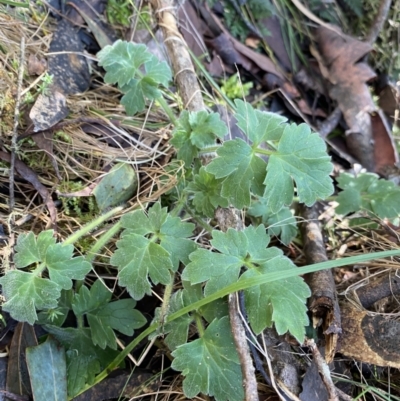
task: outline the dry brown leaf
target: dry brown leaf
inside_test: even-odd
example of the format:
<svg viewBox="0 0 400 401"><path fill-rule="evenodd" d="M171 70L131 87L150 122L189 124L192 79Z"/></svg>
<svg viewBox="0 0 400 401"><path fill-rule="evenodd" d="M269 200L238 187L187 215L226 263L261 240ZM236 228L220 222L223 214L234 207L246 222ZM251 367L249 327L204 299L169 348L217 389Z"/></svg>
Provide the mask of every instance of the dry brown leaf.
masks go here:
<svg viewBox="0 0 400 401"><path fill-rule="evenodd" d="M315 34L319 50L311 49L319 64L321 73L330 82L329 93L332 99L336 100L340 109L349 128L346 134L346 141L349 148L364 167L371 171L378 171L382 166L383 160L380 155L386 155L385 165L393 165L395 152L394 147L388 154L388 144L393 142L390 136L390 132L384 128L384 124L373 124L371 115L376 114L378 110L372 98L367 82L376 77L376 73L361 59L373 48L368 44L357 40L351 37L320 26Z"/></svg>
<svg viewBox="0 0 400 401"><path fill-rule="evenodd" d="M40 60L36 55L30 53L28 60L28 65L27 67L29 76L30 75L41 75L45 71L47 67L47 63L45 59L41 58Z"/></svg>

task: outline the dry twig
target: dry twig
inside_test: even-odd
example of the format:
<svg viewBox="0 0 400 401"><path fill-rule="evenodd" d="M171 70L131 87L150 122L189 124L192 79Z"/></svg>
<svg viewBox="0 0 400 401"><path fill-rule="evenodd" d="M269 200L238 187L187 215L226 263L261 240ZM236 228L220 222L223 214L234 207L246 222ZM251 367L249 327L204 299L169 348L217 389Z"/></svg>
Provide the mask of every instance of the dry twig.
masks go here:
<svg viewBox="0 0 400 401"><path fill-rule="evenodd" d="M185 108L191 111L197 111L204 110L205 106L202 97L200 88L187 47L177 27L177 21L175 13L175 5L173 0L153 0L159 25L163 31L164 39L172 64L175 79ZM246 338L244 329L241 323L239 314L235 300L235 296L229 296L229 303L231 326L236 346L239 356L244 379L246 401L258 401L257 383L254 372L254 367L250 355L250 351L247 342L242 339ZM237 229L242 229L242 224L239 211L232 208L226 209L218 209L216 212L216 218L221 230L225 231L230 227ZM202 161L206 164L206 159Z"/></svg>

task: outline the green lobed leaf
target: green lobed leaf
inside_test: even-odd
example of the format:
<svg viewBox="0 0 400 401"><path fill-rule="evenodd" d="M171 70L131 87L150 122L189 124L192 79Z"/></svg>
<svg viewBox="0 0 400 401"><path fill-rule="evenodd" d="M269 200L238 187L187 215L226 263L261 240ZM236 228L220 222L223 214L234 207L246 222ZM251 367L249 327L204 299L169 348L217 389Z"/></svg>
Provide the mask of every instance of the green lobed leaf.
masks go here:
<svg viewBox="0 0 400 401"><path fill-rule="evenodd" d="M140 84L139 80L133 78L128 85L122 88L124 95L121 99L120 103L124 106L127 114L133 116L138 112L144 110L145 106L145 97Z"/></svg>
<svg viewBox="0 0 400 401"><path fill-rule="evenodd" d="M198 150L215 144L216 138L223 138L227 132L227 126L221 119L219 113L209 113L205 111L191 112L185 110L181 113L176 126L172 133L173 137L170 142L178 151L177 155L179 159L183 160L186 165L190 165L197 154Z"/></svg>
<svg viewBox="0 0 400 401"><path fill-rule="evenodd" d="M191 235L194 228L192 223L183 222L178 218L168 215L166 208L162 208L157 201L149 210L147 215L142 211L136 211L122 217L121 223L124 228L121 239L116 243L118 248L111 258L111 265L119 267L119 284L126 287L133 298L139 300L146 294L151 294L151 287L150 278L153 284L168 284L171 279L171 272L177 271L180 261L187 264L189 255L198 247L195 243L187 238Z"/></svg>
<svg viewBox="0 0 400 401"><path fill-rule="evenodd" d="M217 179L224 178L222 185L222 190L221 195L229 201L234 206L239 209L250 205L251 193L261 196L264 189L263 183L266 175L266 162L256 155L256 149L254 149L240 138L227 141L217 150L218 157L214 158L206 167L205 170L214 175Z"/></svg>
<svg viewBox="0 0 400 401"><path fill-rule="evenodd" d="M35 263L45 260L46 252L49 246L56 244L56 240L54 237L54 230L45 230L47 231L42 231L36 238L33 232L30 232L26 234L24 233L18 236L17 243L15 247L16 254L14 260L15 264L17 268L23 268Z"/></svg>
<svg viewBox="0 0 400 401"><path fill-rule="evenodd" d="M31 273L16 270L12 270L0 279L0 283L2 286L2 293L6 300L2 307L3 310L9 312L14 319L21 322L27 322L33 326L37 318L36 310L57 308L57 300L60 296L61 288L55 283L47 279L37 277Z"/></svg>
<svg viewBox="0 0 400 401"><path fill-rule="evenodd" d="M394 218L399 216L400 212L400 188L390 181L384 179L380 179L378 175L371 173L362 173L355 177L346 173L342 173L337 179L338 185L342 190L336 199L339 204L335 211L340 214L346 214L362 210L366 211L381 218Z"/></svg>
<svg viewBox="0 0 400 401"><path fill-rule="evenodd" d="M277 114L264 111L256 110L248 103L238 99L235 100L236 110L235 117L236 117L238 126L253 143L253 145L258 146L261 142L270 141L276 141L280 139L286 126L286 118Z"/></svg>
<svg viewBox="0 0 400 401"><path fill-rule="evenodd" d="M195 397L197 394L202 393L212 396L218 401L241 401L244 397L242 381L242 375L239 360L232 336L228 317L225 317L219 320L214 320L208 327L202 337L196 340L178 347L172 354L175 358L172 363L172 368L176 370L181 371L185 378L183 382L183 390L186 397L191 398Z"/></svg>
<svg viewBox="0 0 400 401"><path fill-rule="evenodd" d="M210 218L214 216L215 209L219 206L225 208L229 206L229 203L227 199L221 196L222 186L222 181L215 178L214 175L207 173L204 167L201 167L198 174L194 175L193 181L189 183L186 189L193 197L192 201L196 211Z"/></svg>
<svg viewBox="0 0 400 401"><path fill-rule="evenodd" d="M302 278L297 276L285 280L281 280L252 287L244 291L246 309L251 327L256 334L260 334L265 328L271 325L272 320L279 335L288 331L301 343L303 343L305 334L305 328L309 323L307 312L306 300L310 295L310 290ZM289 259L282 255L282 252L277 248L270 248L271 254L269 260L256 267L248 270L240 277L240 281L248 278L261 276L265 274L297 268ZM272 316L268 311L272 309Z"/></svg>
<svg viewBox="0 0 400 401"><path fill-rule="evenodd" d="M126 41L118 40L111 46L107 46L98 53L99 65L104 67L107 72L104 78L105 82L114 84L115 83L122 87L128 84L135 76L139 68L145 63L151 60L153 56L147 49L146 45L140 44L136 44Z"/></svg>
<svg viewBox="0 0 400 401"><path fill-rule="evenodd" d="M138 311L134 309L136 302L131 299L124 299L111 302L112 294L99 279L92 284L90 291L87 287L83 286L75 296L72 304L72 308L76 316L81 316L85 315L90 326L93 343L103 349L108 346L113 349L117 349L116 337L114 331L114 329L128 336L132 336L135 329L142 327L146 322L145 317Z"/></svg>
<svg viewBox="0 0 400 401"><path fill-rule="evenodd" d="M132 233L142 235L159 232L161 230L162 224L166 221L168 214L166 208L161 208L160 202L156 202L148 211L147 214L142 210L137 210L133 212L123 215L121 219L122 228L126 228L121 236L126 235Z"/></svg>
<svg viewBox="0 0 400 401"><path fill-rule="evenodd" d="M57 284L63 289L67 290L72 288L72 279L79 280L83 280L88 272L91 270L91 264L82 257L73 257L73 253L74 249L73 245L64 245L60 243L48 246L45 258L44 263L49 273L50 279Z"/></svg>
<svg viewBox="0 0 400 401"><path fill-rule="evenodd" d="M284 206L290 206L293 200L294 190L294 181L296 184L297 192L300 202L305 203L308 207L315 203L318 198L324 199L333 193L333 187L331 178L329 176L332 170L332 165L330 161L330 157L327 155L325 142L315 133L311 133L310 127L305 124L291 124L286 127L283 133L278 146L277 151L270 156L267 168L267 174L264 181L265 187L264 195L272 212L276 213Z"/></svg>
<svg viewBox="0 0 400 401"><path fill-rule="evenodd" d="M204 291L206 296L224 287L237 281L242 266L246 265L249 261L248 255L250 254L256 263L269 259L269 254L265 248L269 241L269 237L266 235L264 226L260 225L259 227L255 228L251 226L246 228L242 231L237 231L231 228L225 233L220 231L214 230L212 233L213 238L210 243L219 253L204 249L199 249L192 253L189 257L191 261L185 268L182 273L182 279L188 281L192 284L197 284L207 281Z"/></svg>
<svg viewBox="0 0 400 401"><path fill-rule="evenodd" d="M4 307L17 321L27 321L32 325L37 318L36 309L51 309L57 307L57 300L60 296L61 289L68 290L72 288L72 279L82 280L91 268L91 264L85 261L83 257L73 257L73 246L55 242L53 229L40 233L36 238L33 233L21 234L17 240L15 260L17 269L34 264L38 265L30 272L24 272L16 270L8 272L0 280L6 300ZM46 267L51 280L39 277Z"/></svg>
<svg viewBox="0 0 400 401"><path fill-rule="evenodd" d="M281 250L275 247L267 248L270 240L263 225L256 227L250 226L241 231L237 231L231 228L225 233L213 230L211 244L219 253L203 249L199 249L189 256L191 261L182 272L182 279L190 281L193 285L206 282L204 293L207 296L237 281L241 268L245 267L247 271L241 275L240 280L264 275L272 272L296 268L290 260L283 255ZM306 300L310 293L308 287L300 277L294 277L286 280L253 287L245 291L246 305L250 323L254 331L258 334L273 321L280 335L289 330L299 341L303 341L304 331L304 326L308 324ZM266 312L272 309L272 315Z"/></svg>
<svg viewBox="0 0 400 401"><path fill-rule="evenodd" d="M180 261L185 265L189 263L189 255L197 249L197 244L188 238L192 235L195 227L193 223L182 222L179 218L169 215L161 227L159 237L161 246L169 252L173 265L173 270L177 271Z"/></svg>
<svg viewBox="0 0 400 401"><path fill-rule="evenodd" d="M158 89L159 85L167 86L172 77L171 70L166 62L161 62L153 55L148 51L145 45L118 40L111 46L107 46L97 54L99 61L99 65L103 66L106 71L104 79L107 83L117 83L124 94L121 100L121 104L125 106L127 114L133 115L145 108L145 99L154 100L161 96L161 91ZM139 67L144 67L144 75Z"/></svg>
<svg viewBox="0 0 400 401"><path fill-rule="evenodd" d="M169 253L159 245L144 237L136 234L126 234L117 243L118 250L112 256L110 261L111 265L118 267L119 271L118 278L118 282L120 286L126 287L129 293L133 299L139 300L143 298L145 294L151 295L151 285L149 277L153 284L169 284L171 280L171 273L173 266Z"/></svg>
<svg viewBox="0 0 400 401"><path fill-rule="evenodd" d="M260 217L263 224L267 227L267 231L270 236L279 236L283 244L288 245L297 235L298 231L296 219L289 208L284 207L277 213L272 213L267 203L266 199L261 197L249 208L248 212L249 216Z"/></svg>
<svg viewBox="0 0 400 401"><path fill-rule="evenodd" d="M164 87L168 86L172 78L171 69L165 61L160 62L153 54L151 59L145 63L145 69L146 73L142 79L147 88L155 88L159 85L163 85ZM151 98L150 96L147 97Z"/></svg>

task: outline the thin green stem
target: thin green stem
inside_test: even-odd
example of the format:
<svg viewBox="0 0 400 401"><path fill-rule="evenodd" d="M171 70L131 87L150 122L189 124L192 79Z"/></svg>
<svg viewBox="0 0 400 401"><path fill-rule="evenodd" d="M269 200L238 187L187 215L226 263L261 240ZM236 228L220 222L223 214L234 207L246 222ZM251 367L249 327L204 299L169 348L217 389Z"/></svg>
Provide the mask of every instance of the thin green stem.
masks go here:
<svg viewBox="0 0 400 401"><path fill-rule="evenodd" d="M212 153L217 151L217 150L222 147L219 145L215 145L217 146L212 146L199 150L199 157L208 153Z"/></svg>
<svg viewBox="0 0 400 401"><path fill-rule="evenodd" d="M170 322L194 310L197 310L203 306L227 295L231 293L246 289L254 286L305 274L323 270L335 267L345 266L351 264L356 264L372 260L377 259L400 255L400 250L395 250L391 251L387 251L372 253L314 264L299 268L266 274L261 276L254 277L241 280L222 289L200 300L189 305L166 317L166 322ZM95 379L93 383L82 389L79 394L105 379L109 373L119 366L130 352L144 339L158 329L158 323L154 323L143 332L129 344L126 347Z"/></svg>
<svg viewBox="0 0 400 401"><path fill-rule="evenodd" d="M213 233L211 232L215 229L213 227L204 221L203 220L203 219L197 216L195 212L194 212L187 206L184 208L187 213L191 216L193 220L195 220L197 224L209 233Z"/></svg>
<svg viewBox="0 0 400 401"><path fill-rule="evenodd" d="M187 49L192 59L196 65L196 66L202 73L205 77L209 83L224 100L229 106L232 110L236 110L235 104L221 91L220 84L219 86L205 68L204 66L193 53L190 49Z"/></svg>
<svg viewBox="0 0 400 401"><path fill-rule="evenodd" d="M87 253L86 257L85 255L85 260L91 263L95 257L104 246L121 230L122 226L121 222L120 221L115 224L109 229L101 236Z"/></svg>
<svg viewBox="0 0 400 401"><path fill-rule="evenodd" d="M255 153L259 154L268 155L268 156L274 154L275 152L270 150L257 147L255 149Z"/></svg>
<svg viewBox="0 0 400 401"><path fill-rule="evenodd" d="M196 325L198 333L198 334L200 338L204 336L205 330L201 315L198 313L196 312L192 315L194 315Z"/></svg>
<svg viewBox="0 0 400 401"><path fill-rule="evenodd" d="M171 273L171 282L165 286L163 298L163 302L161 308L159 323L163 328L164 324L165 318L167 316L170 300L172 294L174 282L174 274Z"/></svg>
<svg viewBox="0 0 400 401"><path fill-rule="evenodd" d="M159 103L162 108L165 112L173 125L176 126L177 124L177 119L173 111L166 101L161 95L160 97L156 99Z"/></svg>
<svg viewBox="0 0 400 401"><path fill-rule="evenodd" d="M83 315L78 315L77 317L76 315L77 323L77 327L79 328L83 328L84 326L84 322Z"/></svg>
<svg viewBox="0 0 400 401"><path fill-rule="evenodd" d="M15 2L16 1L6 0L0 0L0 3L17 7L28 8L29 8L29 3Z"/></svg>
<svg viewBox="0 0 400 401"><path fill-rule="evenodd" d="M99 225L113 216L117 214L123 210L122 206L115 208L104 214L98 217L94 220L90 222L74 233L69 236L63 243L63 245L73 244L77 241L82 237L94 229Z"/></svg>

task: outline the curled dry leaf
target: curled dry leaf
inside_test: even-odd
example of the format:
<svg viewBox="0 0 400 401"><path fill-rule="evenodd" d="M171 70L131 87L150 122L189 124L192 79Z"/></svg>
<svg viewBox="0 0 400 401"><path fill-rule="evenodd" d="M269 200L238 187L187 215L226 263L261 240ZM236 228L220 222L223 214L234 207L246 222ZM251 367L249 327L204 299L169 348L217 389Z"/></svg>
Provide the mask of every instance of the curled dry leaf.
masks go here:
<svg viewBox="0 0 400 401"><path fill-rule="evenodd" d="M376 77L375 72L362 60L372 49L371 45L357 40L351 37L324 27L319 27L316 32L316 38L319 49L311 48L312 53L318 61L321 73L329 83L329 93L332 99L336 100L340 109L349 128L346 134L347 145L364 167L371 171L377 171L382 168L382 154L386 165L393 165L396 161L394 146L388 153L387 146L393 143L389 132L383 124L373 123L371 116L378 112L367 84L372 79Z"/></svg>
<svg viewBox="0 0 400 401"><path fill-rule="evenodd" d="M35 172L28 167L20 160L16 159L15 162L15 168L22 178L31 183L36 190L38 191L47 207L49 211L52 224L56 225L57 213L55 205L47 188L39 181L38 177ZM0 159L9 163L11 162L11 155L3 151L0 151Z"/></svg>

